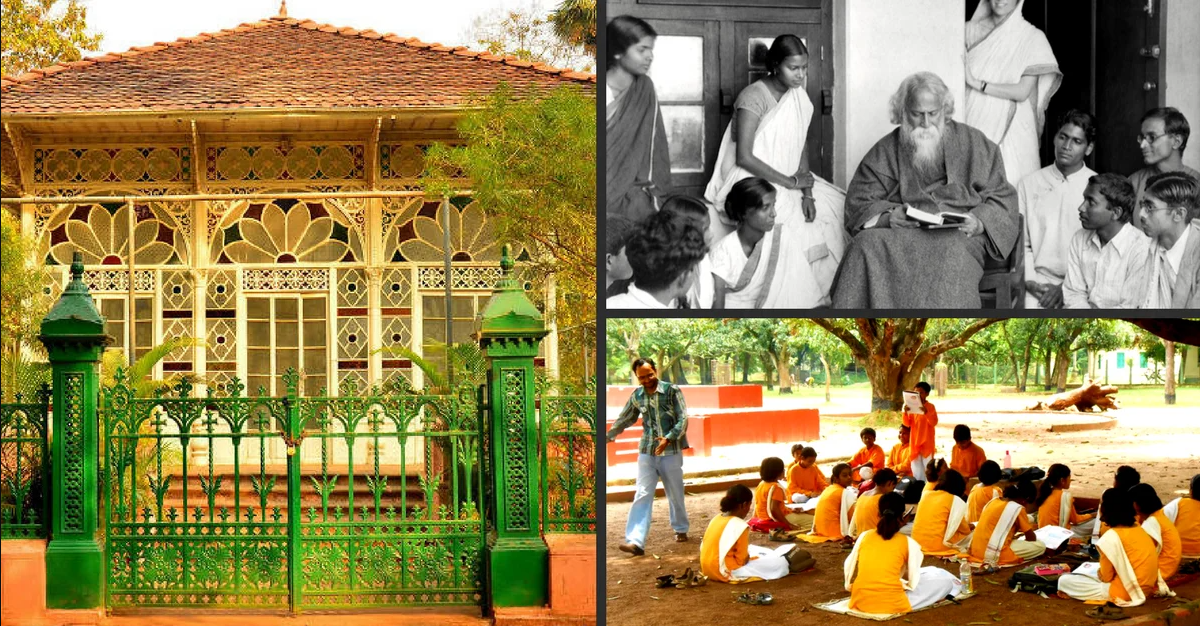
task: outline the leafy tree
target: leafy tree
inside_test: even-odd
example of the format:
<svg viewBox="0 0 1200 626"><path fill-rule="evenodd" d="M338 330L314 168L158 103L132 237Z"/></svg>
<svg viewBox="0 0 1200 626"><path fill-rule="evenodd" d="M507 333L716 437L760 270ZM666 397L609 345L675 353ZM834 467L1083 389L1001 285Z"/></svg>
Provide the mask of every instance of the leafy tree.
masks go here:
<svg viewBox="0 0 1200 626"><path fill-rule="evenodd" d="M596 0L563 0L551 14L550 19L559 38L574 45L583 47L586 52L594 57L597 51L597 9Z"/></svg>
<svg viewBox="0 0 1200 626"><path fill-rule="evenodd" d="M33 69L47 67L53 64L80 60L82 50L93 51L98 50L102 35L88 33L86 23L86 7L78 0L68 0L65 4L57 0L3 0L2 24L3 44L0 48L0 68L5 75L17 75Z"/></svg>
<svg viewBox="0 0 1200 626"><path fill-rule="evenodd" d="M523 9L495 9L475 17L466 35L470 40L493 54L514 56L523 60L582 71L591 71L595 68L594 50L589 51L569 38L559 34L560 22L565 33L574 35L575 24L569 20L578 19L579 9L568 9L559 22L555 20L554 14L548 15L535 0ZM592 45L595 39L595 6L592 0Z"/></svg>
<svg viewBox="0 0 1200 626"><path fill-rule="evenodd" d="M36 263L35 243L20 232L17 220L6 210L0 210L0 357L3 369L0 379L6 399L19 392L30 398L29 390L36 387L46 375L37 373L45 368L32 356L42 353L41 344L36 339L40 323L51 303L42 296L42 291L49 278L43 267Z"/></svg>
<svg viewBox="0 0 1200 626"><path fill-rule="evenodd" d="M517 92L504 85L482 99L480 108L467 113L457 127L465 144L456 146L437 144L428 153L424 182L426 192L438 195L448 192L456 175L466 175L476 200L489 212L499 240L519 243L530 253L529 267L544 286L552 274L555 282L555 318L560 329L585 325L596 320L596 125L594 92L567 85L550 91ZM564 370L570 369L571 358L564 358ZM563 354L578 354L572 348ZM575 333L576 339L590 334Z"/></svg>
<svg viewBox="0 0 1200 626"><path fill-rule="evenodd" d="M818 357L824 372L826 403L831 401L831 386L832 372L838 370L853 358L846 344L830 333L808 320L790 320L789 323L802 349L812 350Z"/></svg>
<svg viewBox="0 0 1200 626"><path fill-rule="evenodd" d="M824 329L841 341L848 347L855 360L864 366L872 386L872 410L896 411L902 407L902 390L910 389L920 380L925 369L933 363L938 356L963 345L979 331L1003 320L997 319L957 320L940 320L905 318L891 319L812 318L811 322Z"/></svg>

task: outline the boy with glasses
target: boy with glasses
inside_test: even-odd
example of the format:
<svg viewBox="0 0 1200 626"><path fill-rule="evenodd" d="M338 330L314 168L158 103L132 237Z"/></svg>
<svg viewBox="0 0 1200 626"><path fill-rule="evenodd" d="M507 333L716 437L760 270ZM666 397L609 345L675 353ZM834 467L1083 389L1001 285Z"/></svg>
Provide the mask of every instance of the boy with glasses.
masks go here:
<svg viewBox="0 0 1200 626"><path fill-rule="evenodd" d="M1169 172L1152 177L1147 182L1138 214L1142 229L1151 239L1142 275L1134 277L1134 283L1126 286L1131 290L1145 289L1147 293L1142 308L1200 308L1200 226L1192 221L1200 210L1200 184L1194 176L1181 172Z"/></svg>
<svg viewBox="0 0 1200 626"><path fill-rule="evenodd" d="M1167 172L1182 171L1189 174L1194 178L1200 179L1200 172L1186 166L1182 162L1183 153L1186 148L1190 132L1190 127L1184 115L1173 107L1164 107L1150 110L1142 117L1140 133L1137 137L1137 142L1142 154L1146 167L1130 175L1129 180L1134 186L1137 202L1134 207L1140 210L1143 192L1149 179L1154 175ZM1140 220L1135 219L1134 223L1140 227Z"/></svg>

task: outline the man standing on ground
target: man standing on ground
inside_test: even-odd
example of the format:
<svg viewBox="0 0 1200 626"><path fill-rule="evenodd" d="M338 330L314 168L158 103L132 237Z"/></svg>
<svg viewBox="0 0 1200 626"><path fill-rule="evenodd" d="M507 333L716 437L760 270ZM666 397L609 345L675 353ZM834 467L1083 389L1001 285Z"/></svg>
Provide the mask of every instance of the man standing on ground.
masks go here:
<svg viewBox="0 0 1200 626"><path fill-rule="evenodd" d="M914 391L919 395L923 408L923 414L911 414L906 407L902 416L903 424L911 429L910 436L910 451L912 475L916 480L926 481L926 464L933 458L935 451L935 428L938 422L938 417L934 405L927 402L927 397L931 390L931 386L926 381L921 381L915 386Z"/></svg>
<svg viewBox="0 0 1200 626"><path fill-rule="evenodd" d="M654 361L646 357L633 360L632 368L642 388L635 390L606 436L608 443L612 442L627 428L641 418L643 430L639 446L636 492L626 525L626 542L619 546L620 550L636 556L643 555L652 515L652 506L657 484L661 478L669 504L669 518L677 542L686 542L689 525L685 507L682 465L682 451L689 447L686 436L687 426L687 411L682 391L678 386L658 380Z"/></svg>

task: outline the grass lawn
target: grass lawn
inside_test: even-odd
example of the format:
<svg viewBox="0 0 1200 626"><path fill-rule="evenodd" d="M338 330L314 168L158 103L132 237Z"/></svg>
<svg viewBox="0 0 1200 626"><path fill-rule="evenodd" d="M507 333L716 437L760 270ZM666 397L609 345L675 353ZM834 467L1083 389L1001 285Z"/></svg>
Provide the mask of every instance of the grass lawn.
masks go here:
<svg viewBox="0 0 1200 626"><path fill-rule="evenodd" d="M1040 385L1020 394L1011 386L980 385L974 388L958 388L952 387L947 390L947 397L976 399L1026 397L1030 404L1054 394L1054 390L1044 392ZM1165 406L1162 385L1142 385L1128 386L1117 384L1119 391L1116 396L1122 408L1149 408ZM833 402L863 401L868 407L871 390L869 383L857 383L849 386L832 386L830 391ZM763 391L764 398L783 398L824 399L824 386L806 387L802 385L793 388L793 394L781 395L777 389ZM1200 385L1176 386L1176 406L1200 406Z"/></svg>

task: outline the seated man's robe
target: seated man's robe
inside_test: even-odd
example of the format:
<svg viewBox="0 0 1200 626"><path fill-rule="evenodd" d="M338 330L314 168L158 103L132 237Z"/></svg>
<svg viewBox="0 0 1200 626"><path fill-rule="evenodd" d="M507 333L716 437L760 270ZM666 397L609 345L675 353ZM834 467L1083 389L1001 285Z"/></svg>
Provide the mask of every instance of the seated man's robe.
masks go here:
<svg viewBox="0 0 1200 626"><path fill-rule="evenodd" d="M1007 181L999 148L975 128L947 120L943 138L945 178L930 182L920 180L908 156L901 154L900 126L880 140L863 158L847 190L845 217L847 230L854 236L834 284L833 307L837 308L980 308L979 284L986 259L1003 260L1013 251L1018 235L1018 202L1015 188ZM869 221L904 204L930 212L948 211L971 214L983 222L984 232L969 238L957 229L924 230L920 229L865 228Z"/></svg>

